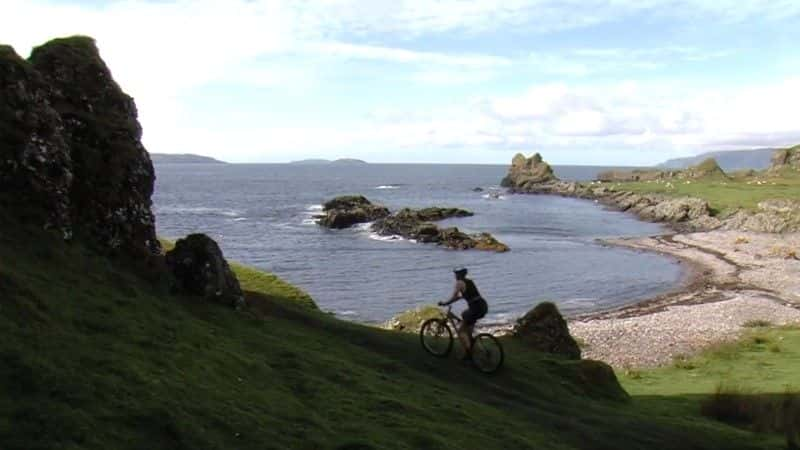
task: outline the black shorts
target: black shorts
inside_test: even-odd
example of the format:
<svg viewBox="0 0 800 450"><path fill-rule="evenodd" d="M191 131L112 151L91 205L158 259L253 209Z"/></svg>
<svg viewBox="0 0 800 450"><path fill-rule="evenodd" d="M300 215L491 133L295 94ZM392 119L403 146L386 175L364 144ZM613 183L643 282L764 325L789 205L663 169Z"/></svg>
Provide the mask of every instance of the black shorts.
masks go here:
<svg viewBox="0 0 800 450"><path fill-rule="evenodd" d="M464 324L470 326L474 325L479 319L484 317L488 311L488 305L484 299L480 298L469 303L469 308L462 313L462 317Z"/></svg>

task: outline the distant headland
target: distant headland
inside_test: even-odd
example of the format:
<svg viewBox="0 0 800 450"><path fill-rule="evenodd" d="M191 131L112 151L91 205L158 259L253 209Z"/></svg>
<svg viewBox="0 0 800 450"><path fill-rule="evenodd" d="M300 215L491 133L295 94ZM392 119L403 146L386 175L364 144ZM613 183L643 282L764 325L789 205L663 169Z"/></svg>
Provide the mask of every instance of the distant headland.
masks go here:
<svg viewBox="0 0 800 450"><path fill-rule="evenodd" d="M362 160L349 158L342 158L334 160L320 159L307 159L295 161L290 162L290 164L301 165L358 165L368 164L367 162Z"/></svg>
<svg viewBox="0 0 800 450"><path fill-rule="evenodd" d="M206 156L191 154L173 154L151 153L150 158L154 164L166 164L170 163L191 164L227 164L227 162Z"/></svg>

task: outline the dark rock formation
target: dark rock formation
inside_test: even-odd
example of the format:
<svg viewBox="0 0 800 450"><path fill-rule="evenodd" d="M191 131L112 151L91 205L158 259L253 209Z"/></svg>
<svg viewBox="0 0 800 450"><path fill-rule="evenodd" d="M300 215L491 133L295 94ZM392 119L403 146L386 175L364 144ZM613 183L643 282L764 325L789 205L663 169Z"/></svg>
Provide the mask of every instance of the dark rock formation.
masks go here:
<svg viewBox="0 0 800 450"><path fill-rule="evenodd" d="M461 217L472 216L471 212L455 208L427 208L420 210L414 210L406 208L393 215L377 221L371 227L372 231L384 236L390 236L395 235L425 243L435 243L449 248L462 250L473 249L502 252L509 251L508 247L487 233L471 235L462 232L454 227L442 229L430 222L453 217Z"/></svg>
<svg viewBox="0 0 800 450"><path fill-rule="evenodd" d="M158 251L159 245L155 235L154 217L151 211L151 198L155 177L151 161L140 140L142 131L137 119L137 110L132 98L124 93L113 79L109 70L101 58L93 40L87 36L54 40L34 49L30 58L31 64L53 88L52 105L62 118L72 158L74 178L70 192L72 222L76 232L100 244L101 248L120 249L126 253L144 255Z"/></svg>
<svg viewBox="0 0 800 450"><path fill-rule="evenodd" d="M58 113L52 108L50 100L53 96L53 89L31 65L17 55L11 47L0 45L0 209L6 210L2 214L12 214L27 223L60 230L66 239L71 236L69 191L72 183L72 164L63 123Z"/></svg>
<svg viewBox="0 0 800 450"><path fill-rule="evenodd" d="M518 190L524 191L544 183L558 181L553 172L552 168L544 161L539 153L534 154L531 158L527 158L522 154L518 153L512 160L512 164L507 175L501 182L501 186Z"/></svg>
<svg viewBox="0 0 800 450"><path fill-rule="evenodd" d="M244 306L244 298L236 275L232 272L219 247L216 242L205 234L191 234L186 237L177 241L174 248L166 253L165 259L167 266L175 277L179 291L193 295L198 295L207 300L235 307Z"/></svg>
<svg viewBox="0 0 800 450"><path fill-rule="evenodd" d="M513 336L524 341L528 345L539 351L554 354L562 355L570 359L580 359L581 353L579 346L570 334L566 323L555 304L548 302L542 302L519 319L513 330Z"/></svg>
<svg viewBox="0 0 800 450"><path fill-rule="evenodd" d="M111 251L135 257L155 254L161 249L156 238L150 198L153 190L154 176L152 164L140 141L141 133L133 100L122 92L99 55L93 40L87 36L53 40L33 50L29 62L19 58L10 47L0 47L0 185L0 207L6 208L15 216L34 224L61 229L66 238L74 234L105 252Z"/></svg>
<svg viewBox="0 0 800 450"><path fill-rule="evenodd" d="M326 227L337 229L347 228L358 223L364 223L374 221L385 217L389 215L389 209L381 205L375 205L363 196L341 196L333 199L325 203L323 207L324 214L319 219L319 224Z"/></svg>

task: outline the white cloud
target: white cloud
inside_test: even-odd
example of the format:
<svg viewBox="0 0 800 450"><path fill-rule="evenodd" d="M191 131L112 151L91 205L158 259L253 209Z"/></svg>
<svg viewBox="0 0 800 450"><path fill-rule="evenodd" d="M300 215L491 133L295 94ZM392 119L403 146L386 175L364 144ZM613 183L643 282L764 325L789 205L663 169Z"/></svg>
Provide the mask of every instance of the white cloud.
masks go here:
<svg viewBox="0 0 800 450"><path fill-rule="evenodd" d="M87 34L96 38L102 54L121 86L137 100L148 146L155 151L187 151L214 154L234 160L285 160L298 151L340 152L344 149L368 148L557 149L566 148L672 148L685 149L772 145L800 141L794 110L800 102L800 81L792 78L771 86L742 86L708 89L688 85L624 82L592 85L591 75L661 70L677 61L701 63L730 55L730 50L674 46L655 48L581 48L556 52L546 49L513 57L469 52L428 51L381 44L381 38L392 33L392 42L403 42L402 38L437 37L445 33L471 37L480 33L543 33L611 23L636 15L725 22L782 20L800 15L800 2L793 0L570 0L473 0L323 0L178 0L171 2L125 0L96 7L48 3L43 0L5 0L0 18L1 38L25 56L30 48L56 36ZM318 126L305 123L282 127L202 129L186 122L188 103L184 100L197 88L219 80L249 89L272 88L301 95L311 87L325 87L322 79L332 64L359 60L386 64L378 76L394 76L399 63L406 81L444 87L491 81L502 75L515 75L516 83L543 74L565 76L580 83L536 84L518 95L484 95L483 100L459 100L424 111L387 109L367 118L341 121L335 126ZM229 157L220 149L237 149ZM229 109L212 113L226 116Z"/></svg>

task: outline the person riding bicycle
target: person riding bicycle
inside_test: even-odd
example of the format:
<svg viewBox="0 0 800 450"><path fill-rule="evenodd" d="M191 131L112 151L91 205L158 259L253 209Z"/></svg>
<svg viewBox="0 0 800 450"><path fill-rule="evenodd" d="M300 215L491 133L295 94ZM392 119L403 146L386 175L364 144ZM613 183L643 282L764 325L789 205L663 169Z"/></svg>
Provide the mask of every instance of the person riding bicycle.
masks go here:
<svg viewBox="0 0 800 450"><path fill-rule="evenodd" d="M437 303L441 306L447 306L457 301L462 298L466 300L468 304L468 308L462 314L462 322L457 333L466 351L466 357L470 356L472 340L472 331L477 321L485 316L488 310L487 303L480 294L474 282L466 277L468 270L464 267L453 270L456 279L454 291L451 297L448 301Z"/></svg>

